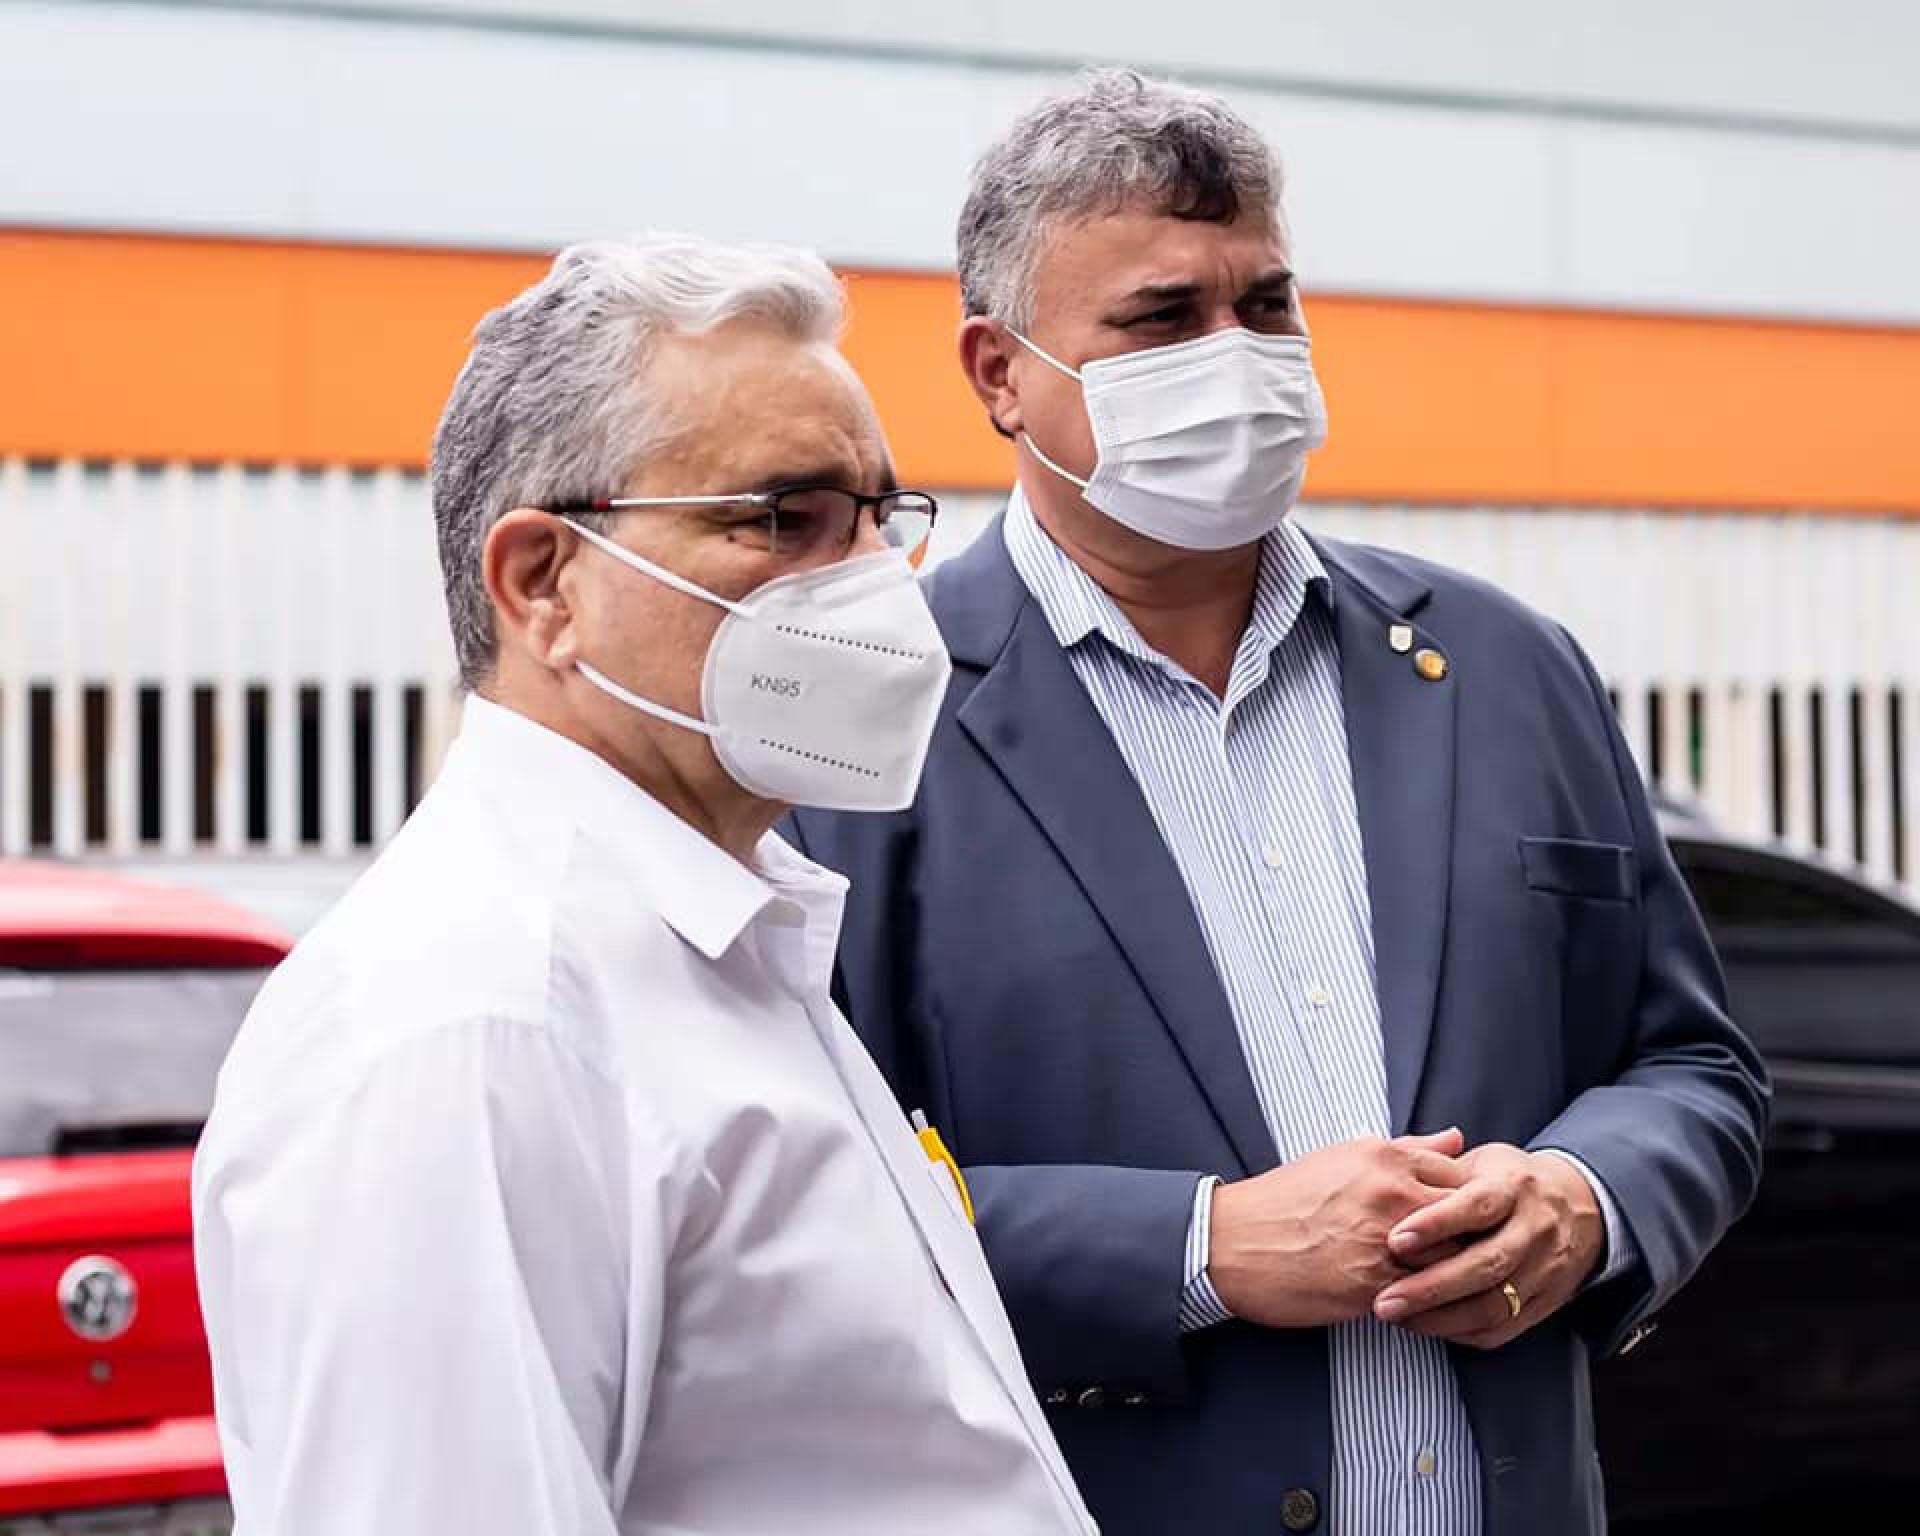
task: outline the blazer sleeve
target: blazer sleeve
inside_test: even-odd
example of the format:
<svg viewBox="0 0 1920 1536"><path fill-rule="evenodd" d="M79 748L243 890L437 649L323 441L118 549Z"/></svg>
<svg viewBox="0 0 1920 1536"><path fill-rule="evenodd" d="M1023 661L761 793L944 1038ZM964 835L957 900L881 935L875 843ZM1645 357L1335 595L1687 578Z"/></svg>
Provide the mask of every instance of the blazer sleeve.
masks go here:
<svg viewBox="0 0 1920 1536"><path fill-rule="evenodd" d="M1604 1181L1631 1232L1640 1261L1618 1278L1597 1286L1581 1301L1581 1316L1604 1354L1614 1353L1628 1333L1670 1299L1750 1203L1758 1186L1771 1089L1762 1059L1729 1016L1723 977L1706 928L1680 875L1597 673L1565 632L1606 737L1632 826L1643 920L1639 983L1628 1058L1615 1079L1578 1095L1533 1141L1534 1146L1569 1151Z"/></svg>

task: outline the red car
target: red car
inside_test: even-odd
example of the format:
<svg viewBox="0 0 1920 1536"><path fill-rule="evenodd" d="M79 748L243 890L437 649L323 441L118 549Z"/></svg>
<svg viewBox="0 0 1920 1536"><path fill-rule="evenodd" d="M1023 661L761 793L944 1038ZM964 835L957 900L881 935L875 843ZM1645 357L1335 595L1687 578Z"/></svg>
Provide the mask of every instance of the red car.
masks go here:
<svg viewBox="0 0 1920 1536"><path fill-rule="evenodd" d="M0 1536L71 1532L198 1536L230 1530L205 1346L193 1275L189 1192L192 1148L210 1106L217 1069L265 973L285 955L289 940L251 916L214 898L71 867L0 860Z"/></svg>

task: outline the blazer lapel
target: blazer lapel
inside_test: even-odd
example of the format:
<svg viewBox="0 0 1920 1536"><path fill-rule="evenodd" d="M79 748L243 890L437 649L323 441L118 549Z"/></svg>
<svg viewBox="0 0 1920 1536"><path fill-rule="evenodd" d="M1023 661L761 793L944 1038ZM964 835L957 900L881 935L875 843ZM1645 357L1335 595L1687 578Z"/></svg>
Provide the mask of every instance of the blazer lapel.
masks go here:
<svg viewBox="0 0 1920 1536"><path fill-rule="evenodd" d="M959 710L958 723L997 769L1073 873L1169 1030L1248 1174L1273 1167L1278 1155L1259 1106L1236 1027L1182 879L1134 780L1036 603L1022 601L992 666ZM998 550L1007 580L1019 581L1002 547ZM980 537L1002 546L997 523Z"/></svg>
<svg viewBox="0 0 1920 1536"><path fill-rule="evenodd" d="M1404 1134L1411 1123L1433 1026L1448 908L1454 799L1456 683L1452 675L1431 681L1416 671L1415 658L1423 649L1446 655L1444 644L1411 620L1431 590L1368 552L1315 539L1333 582L1350 759L1367 874L1392 1134ZM1412 644L1404 653L1390 645L1390 628L1405 623L1412 631Z"/></svg>

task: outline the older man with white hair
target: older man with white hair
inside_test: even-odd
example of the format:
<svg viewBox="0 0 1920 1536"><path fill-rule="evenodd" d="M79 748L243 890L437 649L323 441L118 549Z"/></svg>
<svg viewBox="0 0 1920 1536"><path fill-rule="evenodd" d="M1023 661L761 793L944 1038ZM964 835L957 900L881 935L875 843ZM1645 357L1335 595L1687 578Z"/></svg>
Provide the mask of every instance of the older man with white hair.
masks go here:
<svg viewBox="0 0 1920 1536"><path fill-rule="evenodd" d="M768 830L788 804L884 811L912 799L949 664L907 559L931 529L932 498L897 486L867 394L835 348L842 294L816 256L674 238L569 248L544 280L483 320L434 445L433 498L454 640L471 698L446 768L398 839L268 983L226 1062L195 1168L196 1254L238 1531L256 1536L455 1532L463 1536L893 1536L920 1528L992 1536L1093 1530L1036 1402L974 1234L959 1174L910 1125L827 996L845 883L799 857Z"/></svg>

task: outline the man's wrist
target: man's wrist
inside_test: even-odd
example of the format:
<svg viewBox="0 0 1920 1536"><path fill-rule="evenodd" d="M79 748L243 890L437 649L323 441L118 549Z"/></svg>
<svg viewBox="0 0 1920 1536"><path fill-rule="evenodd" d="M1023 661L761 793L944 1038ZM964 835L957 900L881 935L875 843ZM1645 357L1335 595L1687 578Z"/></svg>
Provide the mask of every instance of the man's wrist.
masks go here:
<svg viewBox="0 0 1920 1536"><path fill-rule="evenodd" d="M1599 1220L1599 1251L1583 1282L1588 1287L1602 1283L1624 1271L1633 1261L1637 1250L1609 1190L1601 1179L1576 1155L1562 1148L1535 1148L1538 1153L1563 1163L1580 1175L1580 1182L1590 1194Z"/></svg>

